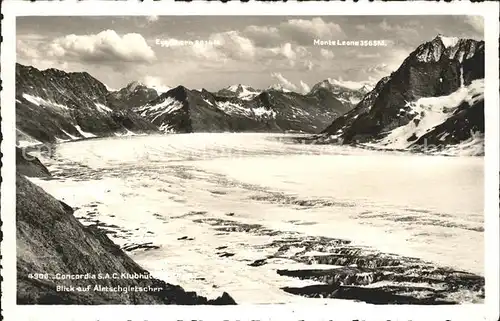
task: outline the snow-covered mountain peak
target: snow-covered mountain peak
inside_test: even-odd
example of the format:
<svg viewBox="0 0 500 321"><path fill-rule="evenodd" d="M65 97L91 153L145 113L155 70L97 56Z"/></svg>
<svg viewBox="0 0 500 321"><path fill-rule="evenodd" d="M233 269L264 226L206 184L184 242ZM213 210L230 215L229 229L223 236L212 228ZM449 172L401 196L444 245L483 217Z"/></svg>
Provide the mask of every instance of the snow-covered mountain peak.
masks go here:
<svg viewBox="0 0 500 321"><path fill-rule="evenodd" d="M374 88L375 87L371 84L364 84L360 89L360 91L367 93L373 90Z"/></svg>
<svg viewBox="0 0 500 321"><path fill-rule="evenodd" d="M156 91L158 95L160 95L165 92L169 91L173 87L166 86L159 84L148 82L150 83L145 83L141 81L133 81L126 85L125 88L128 92L133 92L137 90L147 90L152 89Z"/></svg>
<svg viewBox="0 0 500 321"><path fill-rule="evenodd" d="M172 89L172 87L159 85L150 85L149 88L156 90L157 94L160 95L163 93L167 92Z"/></svg>
<svg viewBox="0 0 500 321"><path fill-rule="evenodd" d="M363 90L368 88L372 88L373 90L373 87L371 83L367 81L345 81L341 78L337 79L331 78L329 78L324 81L323 81L321 86L325 88L331 88L332 86L339 87L350 90Z"/></svg>
<svg viewBox="0 0 500 321"><path fill-rule="evenodd" d="M226 89L230 91L237 92L241 87L242 89L242 85L240 84L236 84L238 85L232 85L227 87Z"/></svg>
<svg viewBox="0 0 500 321"><path fill-rule="evenodd" d="M374 86L368 81L362 81L358 82L352 81L345 81L341 79L337 80L338 79L328 78L313 86L311 92L314 92L321 88L327 89L331 91L335 94L342 94L348 92L357 92L361 94L365 94L373 90Z"/></svg>
<svg viewBox="0 0 500 321"><path fill-rule="evenodd" d="M285 88L280 84L274 84L272 85L267 89L283 92L286 93L288 92L290 92L292 91Z"/></svg>
<svg viewBox="0 0 500 321"><path fill-rule="evenodd" d="M461 38L455 37L447 37L441 34L438 34L436 38L438 38L446 48L448 48L453 47L457 45L460 39Z"/></svg>
<svg viewBox="0 0 500 321"><path fill-rule="evenodd" d="M240 84L235 84L230 86L229 86L219 91L219 93L223 94L224 95L235 95L239 98L245 100L249 100L260 94L261 91L253 88L249 86Z"/></svg>
<svg viewBox="0 0 500 321"><path fill-rule="evenodd" d="M145 87L145 85L139 81L132 81L134 82L130 82L125 88L130 92L131 92L135 91L138 87Z"/></svg>

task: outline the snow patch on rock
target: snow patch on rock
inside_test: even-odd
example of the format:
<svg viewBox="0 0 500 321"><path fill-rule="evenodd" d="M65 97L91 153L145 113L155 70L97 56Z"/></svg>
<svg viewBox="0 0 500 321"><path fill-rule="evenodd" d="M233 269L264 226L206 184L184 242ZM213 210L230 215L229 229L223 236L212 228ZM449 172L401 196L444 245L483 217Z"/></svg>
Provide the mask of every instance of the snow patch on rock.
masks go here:
<svg viewBox="0 0 500 321"><path fill-rule="evenodd" d="M95 104L99 111L107 113L109 112L113 112L113 110L105 105L98 103Z"/></svg>
<svg viewBox="0 0 500 321"><path fill-rule="evenodd" d="M429 97L421 98L415 102L408 103L404 108L410 108L409 114L416 115L408 124L398 127L393 130L384 138L377 143L386 147L397 148L408 148L413 142L407 140L411 137L419 138L451 117L459 105L466 101L470 105L484 98L484 79L479 79L472 82L469 86L460 88L456 91L447 96L435 97Z"/></svg>
<svg viewBox="0 0 500 321"><path fill-rule="evenodd" d="M155 117L150 121L153 122L159 117L163 115L172 113L182 108L183 107L183 103L171 97L167 97L164 101L154 105L147 104L143 106L138 108L137 111L143 117L147 116L151 116Z"/></svg>
<svg viewBox="0 0 500 321"><path fill-rule="evenodd" d="M83 131L79 125L74 125L74 126L77 130L83 137L87 138L98 137L92 133Z"/></svg>
<svg viewBox="0 0 500 321"><path fill-rule="evenodd" d="M445 47L448 48L453 47L457 45L460 39L457 37L448 37L441 35L439 35L439 37Z"/></svg>
<svg viewBox="0 0 500 321"><path fill-rule="evenodd" d="M22 94L23 98L35 105L38 106L46 108L60 109L65 110L69 110L70 108L64 105L49 101L46 100L40 97L24 93L25 94Z"/></svg>

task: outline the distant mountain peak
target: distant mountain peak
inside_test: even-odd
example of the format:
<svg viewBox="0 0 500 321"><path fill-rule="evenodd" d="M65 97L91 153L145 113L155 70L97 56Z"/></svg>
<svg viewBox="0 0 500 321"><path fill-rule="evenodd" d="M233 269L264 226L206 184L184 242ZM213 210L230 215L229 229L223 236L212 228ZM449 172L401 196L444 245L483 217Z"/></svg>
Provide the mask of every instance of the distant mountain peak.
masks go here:
<svg viewBox="0 0 500 321"><path fill-rule="evenodd" d="M313 86L312 91L319 88L324 88L335 91L343 91L347 90L352 91L357 91L368 92L373 89L373 84L368 81L358 81L360 82L352 81L345 81L340 78L338 80L333 78L328 78Z"/></svg>
<svg viewBox="0 0 500 321"><path fill-rule="evenodd" d="M224 95L228 95L230 96L235 95L239 98L241 99L248 100L253 98L258 95L261 91L240 83L241 84L237 84L231 85L219 91L220 94Z"/></svg>
<svg viewBox="0 0 500 321"><path fill-rule="evenodd" d="M225 88L228 90L233 91L235 92L243 87L241 84L234 84L236 85L231 85Z"/></svg>
<svg viewBox="0 0 500 321"><path fill-rule="evenodd" d="M125 88L129 91L131 92L135 91L138 87L148 87L139 81L133 81L129 83L128 83Z"/></svg>
<svg viewBox="0 0 500 321"><path fill-rule="evenodd" d="M291 90L284 88L284 86L280 84L274 84L272 85L267 89L274 90L287 93L287 92L291 92Z"/></svg>
<svg viewBox="0 0 500 321"><path fill-rule="evenodd" d="M240 83L241 84L236 84L226 87L227 90L235 92L242 91L251 91L256 92L257 90L248 85L244 85Z"/></svg>

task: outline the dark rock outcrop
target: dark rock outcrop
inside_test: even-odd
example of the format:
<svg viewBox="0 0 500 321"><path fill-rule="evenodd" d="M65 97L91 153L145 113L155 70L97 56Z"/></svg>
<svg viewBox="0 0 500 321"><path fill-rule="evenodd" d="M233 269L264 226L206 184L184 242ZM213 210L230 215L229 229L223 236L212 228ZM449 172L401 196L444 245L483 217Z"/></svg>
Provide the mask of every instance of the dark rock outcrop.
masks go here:
<svg viewBox="0 0 500 321"><path fill-rule="evenodd" d="M17 304L182 304L186 305L201 304L235 304L234 300L226 293L212 301L193 292L186 292L181 287L169 284L154 278L130 258L100 230L94 227L85 227L73 216L71 207L57 200L29 181L23 175L17 174L16 210L17 242ZM139 292L139 288L148 290Z"/></svg>
<svg viewBox="0 0 500 321"><path fill-rule="evenodd" d="M374 89L352 110L343 116L336 119L322 133L327 136L333 135L339 142L346 143L364 142L371 141L381 138L395 128L408 124L416 115L402 112L410 102L414 102L423 97L436 97L448 95L454 92L462 86L469 86L474 80L484 78L484 42L470 39L456 39L450 42L448 38L438 36L431 41L421 45L407 57L397 71L379 81ZM484 116L478 118L475 110L473 125L464 127L464 132L470 132L474 128L484 127ZM469 115L469 113L462 113L460 117ZM468 138L470 134L462 137Z"/></svg>
<svg viewBox="0 0 500 321"><path fill-rule="evenodd" d="M25 149L16 147L16 170L20 173L26 176L31 177L50 177L51 175L48 169L42 164L38 158L33 156Z"/></svg>
<svg viewBox="0 0 500 321"><path fill-rule="evenodd" d="M86 72L67 72L55 69L49 69L41 71L33 67L16 64L16 126L19 138L24 140L28 137L43 143L52 143L62 140L99 136L107 136L129 131L138 132L155 132L157 128L114 100L108 100L109 93L106 86Z"/></svg>

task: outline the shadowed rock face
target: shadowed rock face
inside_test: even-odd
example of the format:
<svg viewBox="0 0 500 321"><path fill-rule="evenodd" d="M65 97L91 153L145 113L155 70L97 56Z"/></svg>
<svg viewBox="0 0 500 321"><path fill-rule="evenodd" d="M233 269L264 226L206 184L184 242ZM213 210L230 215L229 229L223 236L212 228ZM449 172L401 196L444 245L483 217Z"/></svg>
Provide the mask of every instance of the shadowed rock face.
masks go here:
<svg viewBox="0 0 500 321"><path fill-rule="evenodd" d="M214 301L190 292L186 292L180 287L152 278L144 279L122 278L122 273L133 275L150 275L132 260L101 231L94 227L85 227L72 215L73 209L66 204L57 200L29 181L23 175L17 174L16 206L17 244L17 304L187 304L235 304L234 300L226 293ZM105 287L146 287L155 288L158 292L122 292L100 291L95 285ZM54 279L58 275L83 275L87 274L102 275L116 273L121 276L117 279ZM57 291L57 286L77 287L86 288L90 286L90 291ZM48 277L36 278L30 277L34 272Z"/></svg>
<svg viewBox="0 0 500 321"><path fill-rule="evenodd" d="M400 110L409 103L424 97L436 97L448 95L456 91L461 85L468 86L473 80L484 78L484 42L470 39L460 39L456 44L446 47L441 37L439 36L431 41L423 44L407 57L397 71L379 81L374 90L366 96L352 111L337 119L322 132L326 135L336 135L342 143L365 142L380 138L395 128L408 124L413 118L406 114L401 114ZM470 132L473 128L484 128L484 116L480 117L472 116L470 126L465 122L461 122L467 126L463 130L469 134L466 138L470 138ZM475 111L470 115L476 115ZM469 113L464 114L467 118Z"/></svg>
<svg viewBox="0 0 500 321"><path fill-rule="evenodd" d="M143 106L136 108L136 112L156 125L163 131L184 133L195 132L243 132L247 131L260 132L274 132L297 131L316 133L334 119L346 112L351 108L350 104L343 104L327 89L321 88L307 95L270 89L250 97L240 98L235 94L229 95L223 91L215 94L207 91L189 90L181 85L161 95L156 99Z"/></svg>
<svg viewBox="0 0 500 321"><path fill-rule="evenodd" d="M16 64L16 127L18 131L18 136L30 137L41 142L55 142L59 139L69 139L82 138L90 136L108 136L117 133L124 133L128 130L135 132L151 132L158 131L156 127L150 123L126 108L126 103L108 99L109 93L104 84L85 72L73 72L69 73L55 69L49 69L41 71L33 67Z"/></svg>
<svg viewBox="0 0 500 321"><path fill-rule="evenodd" d="M20 173L26 176L31 177L50 177L51 175L47 168L41 163L39 159L31 155L24 149L16 147L16 170Z"/></svg>

